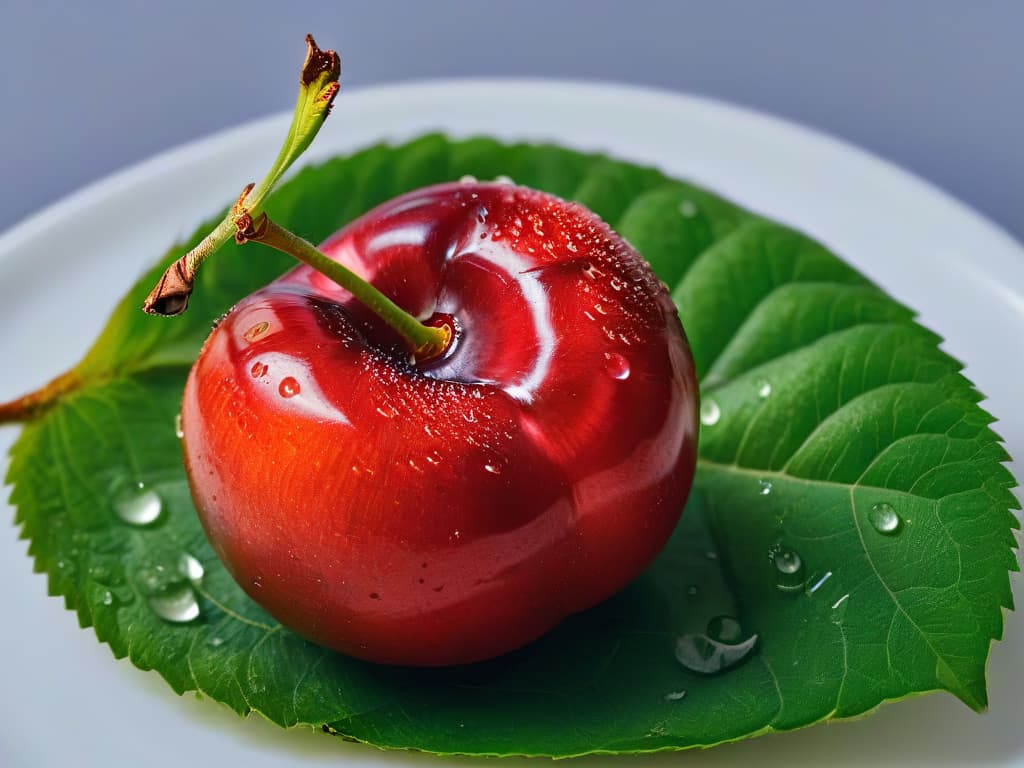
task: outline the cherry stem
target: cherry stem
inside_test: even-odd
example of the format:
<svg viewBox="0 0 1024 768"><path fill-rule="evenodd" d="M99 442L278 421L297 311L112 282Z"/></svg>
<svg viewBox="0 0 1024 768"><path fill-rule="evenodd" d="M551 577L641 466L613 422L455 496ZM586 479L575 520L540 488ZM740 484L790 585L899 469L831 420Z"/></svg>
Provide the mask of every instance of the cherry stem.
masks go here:
<svg viewBox="0 0 1024 768"><path fill-rule="evenodd" d="M317 250L313 245L270 220L263 209L267 196L288 168L310 145L329 113L339 86L340 62L335 51L321 51L311 36L306 35L307 53L300 80L300 90L289 132L274 164L260 183L247 185L235 204L222 221L200 243L170 266L144 302L143 309L150 314L173 316L184 312L193 289L196 273L203 262L232 237L239 243L258 241L290 255L314 268L344 288L376 314L402 337L419 360L438 357L452 341L449 327L426 327L362 278Z"/></svg>
<svg viewBox="0 0 1024 768"><path fill-rule="evenodd" d="M433 327L424 325L371 284L342 264L328 257L309 242L275 223L264 212L256 223L242 221L235 238L240 243L250 241L259 242L289 255L306 264L326 276L345 289L385 322L405 340L418 360L427 360L439 356L446 350L452 339L452 332L447 326Z"/></svg>
<svg viewBox="0 0 1024 768"><path fill-rule="evenodd" d="M290 128L279 153L271 168L259 184L248 186L244 195L246 207L243 212L237 204L214 229L200 243L170 266L143 304L143 309L150 314L169 316L181 314L187 308L197 272L202 263L225 243L234 237L238 228L238 218L244 214L255 220L262 212L266 198L290 166L310 145L329 114L339 88L340 60L335 51L321 51L311 35L306 35L307 52L300 77L300 89Z"/></svg>

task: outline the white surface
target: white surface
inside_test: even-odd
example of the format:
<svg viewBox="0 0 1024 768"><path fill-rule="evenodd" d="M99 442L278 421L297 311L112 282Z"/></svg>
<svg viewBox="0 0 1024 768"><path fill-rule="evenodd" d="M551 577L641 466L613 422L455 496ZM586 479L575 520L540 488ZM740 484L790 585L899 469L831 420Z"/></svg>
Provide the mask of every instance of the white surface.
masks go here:
<svg viewBox="0 0 1024 768"><path fill-rule="evenodd" d="M1024 457L1024 411L1017 399L1024 372L1024 249L1002 232L939 191L867 154L792 124L708 101L640 89L538 81L462 81L402 85L344 94L309 156L318 159L384 139L400 139L439 128L457 136L486 134L505 139L553 140L584 150L604 150L628 160L656 164L669 174L694 179L744 205L808 231L920 313L922 322L946 337L946 350L967 363L967 373L985 393L1011 455ZM308 732L283 732L255 718L243 721L213 702L176 697L157 676L116 660L46 591L44 576L31 574L25 545L9 525L0 530L0 583L5 584L0 652L5 694L0 699L0 766L214 765L278 766L299 764L438 764L446 762L416 754L386 753ZM74 195L0 237L0 360L4 361L0 401L34 388L73 364L98 332L116 298L172 242L236 196L243 183L260 177L276 151L289 119L282 114L157 157ZM989 668L991 713L977 716L950 696L937 694L888 705L872 718L744 742L682 757L670 753L629 760L586 758L585 765L729 765L745 761L788 765L963 764L1024 765L1024 734L1018 715L1024 680L1024 621L1018 613L1007 618L1006 642L995 644ZM0 451L7 452L17 429L0 429ZM13 510L4 504L3 519L13 520Z"/></svg>

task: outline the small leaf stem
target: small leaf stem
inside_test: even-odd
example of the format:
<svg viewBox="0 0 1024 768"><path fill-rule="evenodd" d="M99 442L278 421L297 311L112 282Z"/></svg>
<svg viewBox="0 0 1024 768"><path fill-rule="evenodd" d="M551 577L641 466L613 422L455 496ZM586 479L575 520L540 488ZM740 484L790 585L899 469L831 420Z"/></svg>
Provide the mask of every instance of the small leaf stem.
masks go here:
<svg viewBox="0 0 1024 768"><path fill-rule="evenodd" d="M0 403L0 425L22 422L27 421L63 395L77 388L80 382L77 371L71 370L59 376L40 389L8 402Z"/></svg>

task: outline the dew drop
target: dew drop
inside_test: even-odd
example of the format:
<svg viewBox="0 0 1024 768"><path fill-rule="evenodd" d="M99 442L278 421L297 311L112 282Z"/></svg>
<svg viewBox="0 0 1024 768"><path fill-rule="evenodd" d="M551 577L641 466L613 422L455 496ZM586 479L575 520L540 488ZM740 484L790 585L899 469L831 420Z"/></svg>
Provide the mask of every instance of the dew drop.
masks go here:
<svg viewBox="0 0 1024 768"><path fill-rule="evenodd" d="M765 496L770 495L773 489L773 485L771 481L762 479L758 481L759 489L759 495Z"/></svg>
<svg viewBox="0 0 1024 768"><path fill-rule="evenodd" d="M117 496L115 500L115 509L121 520L131 525L144 526L152 524L160 518L163 510L162 500L154 490L147 490L144 484L140 482L134 488L126 490Z"/></svg>
<svg viewBox="0 0 1024 768"><path fill-rule="evenodd" d="M244 334L244 338L250 342L255 340L265 334L269 328L269 322L265 321L262 321L250 327Z"/></svg>
<svg viewBox="0 0 1024 768"><path fill-rule="evenodd" d="M285 398L291 398L299 394L301 390L299 382L293 377L288 376L281 380L279 387L279 394Z"/></svg>
<svg viewBox="0 0 1024 768"><path fill-rule="evenodd" d="M502 174L495 177L494 181L500 184L515 185L513 179L506 175Z"/></svg>
<svg viewBox="0 0 1024 768"><path fill-rule="evenodd" d="M687 692L684 689L679 691L673 691L665 694L664 699L666 701L680 701L685 697Z"/></svg>
<svg viewBox="0 0 1024 768"><path fill-rule="evenodd" d="M489 473L496 475L501 475L501 469L498 465L490 463L484 464L484 469Z"/></svg>
<svg viewBox="0 0 1024 768"><path fill-rule="evenodd" d="M841 623L846 613L848 607L850 594L846 593L833 603L831 607L831 620L835 623Z"/></svg>
<svg viewBox="0 0 1024 768"><path fill-rule="evenodd" d="M112 593L108 590L105 590L101 598L102 605L109 606L113 605L114 599Z"/></svg>
<svg viewBox="0 0 1024 768"><path fill-rule="evenodd" d="M205 570L202 564L195 557L187 553L183 553L180 558L178 565L179 571L182 575L192 582L197 583L201 581L205 574Z"/></svg>
<svg viewBox="0 0 1024 768"><path fill-rule="evenodd" d="M691 584L686 587L686 592L688 596L692 597L696 597L699 593L699 587L695 584Z"/></svg>
<svg viewBox="0 0 1024 768"><path fill-rule="evenodd" d="M100 584L112 584L115 580L109 569L101 565L94 565L89 567L87 573L90 578Z"/></svg>
<svg viewBox="0 0 1024 768"><path fill-rule="evenodd" d="M876 531L884 535L895 535L899 533L902 527L902 521L892 506L884 502L874 504L869 513L869 521Z"/></svg>
<svg viewBox="0 0 1024 768"><path fill-rule="evenodd" d="M819 591L833 576L833 571L827 571L822 575L813 577L810 581L810 585L807 590L808 595L813 595Z"/></svg>
<svg viewBox="0 0 1024 768"><path fill-rule="evenodd" d="M220 647L224 643L224 639L218 636L214 636L208 639L208 645L215 647Z"/></svg>
<svg viewBox="0 0 1024 768"><path fill-rule="evenodd" d="M191 586L186 585L149 598L148 604L155 614L164 620L175 623L186 623L195 620L200 615L200 610L196 596Z"/></svg>
<svg viewBox="0 0 1024 768"><path fill-rule="evenodd" d="M467 174L460 177L459 182L465 184L476 183L478 180L474 175Z"/></svg>
<svg viewBox="0 0 1024 768"><path fill-rule="evenodd" d="M175 418L175 434L178 439L183 439L185 435L183 427L182 414L178 413Z"/></svg>
<svg viewBox="0 0 1024 768"><path fill-rule="evenodd" d="M679 208L681 215L687 218L691 218L697 214L697 206L691 201L685 200L680 203Z"/></svg>
<svg viewBox="0 0 1024 768"><path fill-rule="evenodd" d="M795 551L779 543L770 550L769 555L775 570L776 587L782 592L794 592L802 590L805 583L804 564L800 555Z"/></svg>
<svg viewBox="0 0 1024 768"><path fill-rule="evenodd" d="M614 379L622 381L629 378L631 371L629 361L621 354L614 352L604 352L606 372Z"/></svg>
<svg viewBox="0 0 1024 768"><path fill-rule="evenodd" d="M706 632L709 637L719 642L731 644L740 643L743 639L743 631L740 622L734 617L726 615L720 615L711 619L707 626Z"/></svg>
<svg viewBox="0 0 1024 768"><path fill-rule="evenodd" d="M770 382L764 379L761 379L756 382L756 389L758 397L764 399L769 397L772 393L772 386Z"/></svg>
<svg viewBox="0 0 1024 768"><path fill-rule="evenodd" d="M687 634L678 638L675 651L676 660L685 668L698 674L711 675L722 673L734 667L747 658L756 646L758 638L756 634L741 640L744 631L737 620L731 617L721 616L710 620L705 634Z"/></svg>
<svg viewBox="0 0 1024 768"><path fill-rule="evenodd" d="M620 292L623 287L623 283L620 279L616 277L612 277L609 282L609 286L614 290Z"/></svg>
<svg viewBox="0 0 1024 768"><path fill-rule="evenodd" d="M268 369L267 365L257 361L253 365L250 371L251 376L254 378L261 378L267 373Z"/></svg>
<svg viewBox="0 0 1024 768"><path fill-rule="evenodd" d="M707 426L712 426L718 423L721 417L720 407L714 399L706 398L701 402L700 409L700 420L702 425Z"/></svg>

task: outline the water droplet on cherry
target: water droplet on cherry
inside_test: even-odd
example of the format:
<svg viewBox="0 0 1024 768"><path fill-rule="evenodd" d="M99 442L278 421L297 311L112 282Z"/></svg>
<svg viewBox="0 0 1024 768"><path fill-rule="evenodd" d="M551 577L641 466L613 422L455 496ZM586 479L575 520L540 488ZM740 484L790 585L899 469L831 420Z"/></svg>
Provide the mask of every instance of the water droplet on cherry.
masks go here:
<svg viewBox="0 0 1024 768"><path fill-rule="evenodd" d="M492 463L488 463L484 465L484 469L489 473L496 475L501 475L501 468L497 465Z"/></svg>
<svg viewBox="0 0 1024 768"><path fill-rule="evenodd" d="M179 440L184 438L185 433L184 433L182 417L181 413L178 413L175 418L175 435Z"/></svg>
<svg viewBox="0 0 1024 768"><path fill-rule="evenodd" d="M269 328L269 322L263 321L252 326L244 333L244 337L246 340L251 342L257 339L266 333Z"/></svg>
<svg viewBox="0 0 1024 768"><path fill-rule="evenodd" d="M255 362L251 368L250 373L253 378L261 378L266 374L268 370L268 366L260 362Z"/></svg>
<svg viewBox="0 0 1024 768"><path fill-rule="evenodd" d="M629 378L631 371L629 361L621 354L614 352L604 352L606 372L613 378L617 380L625 380Z"/></svg>
<svg viewBox="0 0 1024 768"><path fill-rule="evenodd" d="M279 392L282 397L286 398L290 398L294 397L300 393L301 389L299 382L294 377L288 376L281 380L279 387Z"/></svg>

